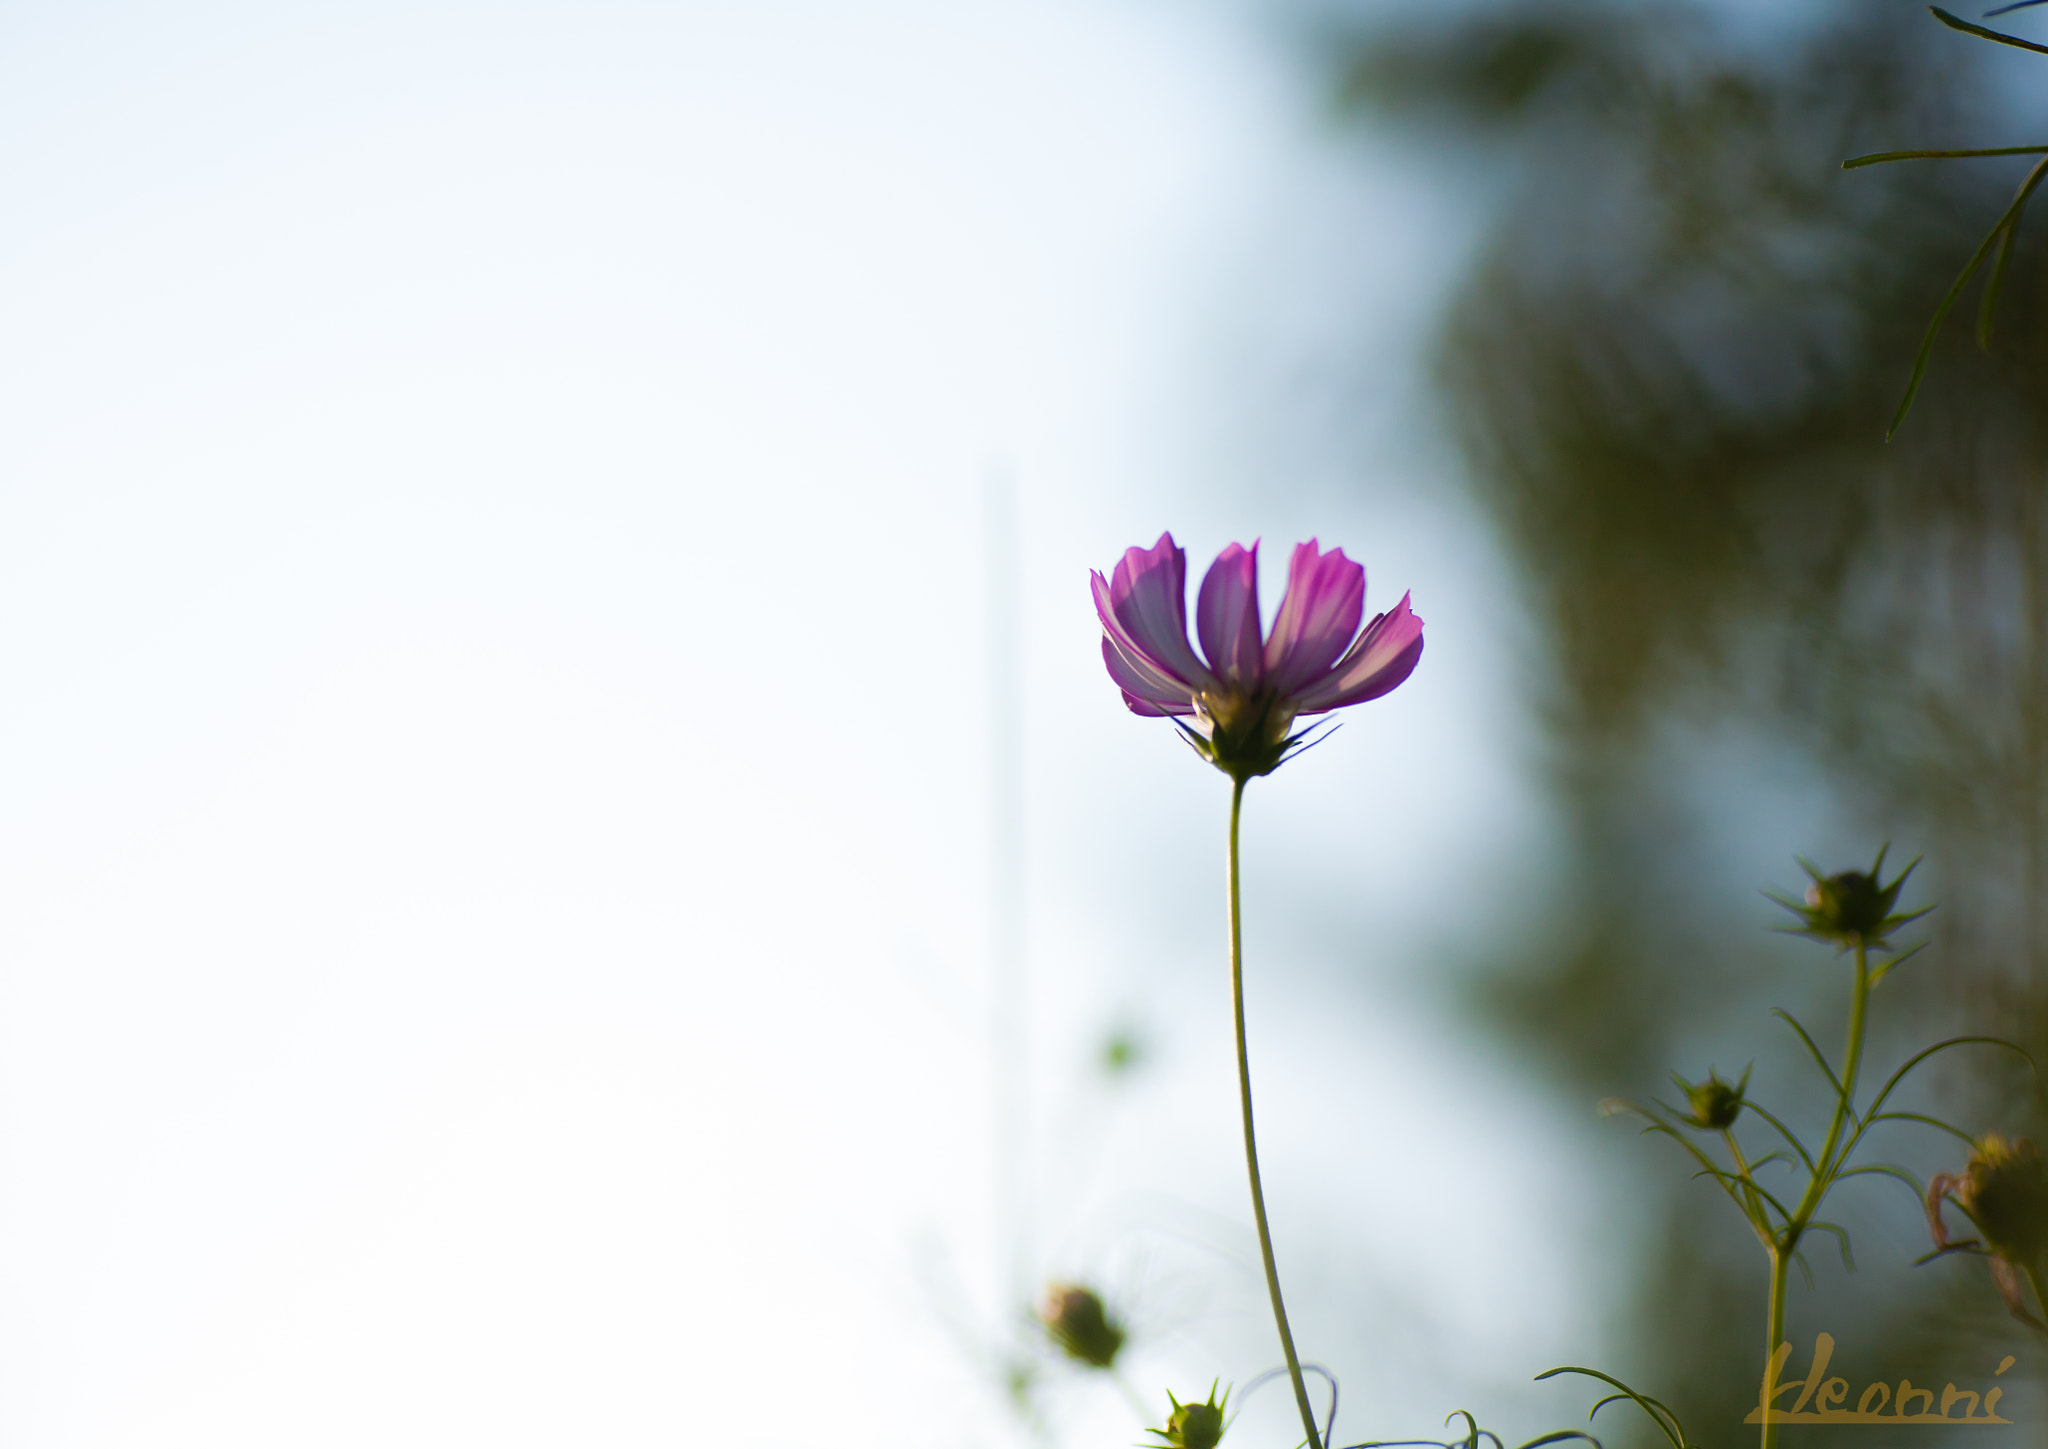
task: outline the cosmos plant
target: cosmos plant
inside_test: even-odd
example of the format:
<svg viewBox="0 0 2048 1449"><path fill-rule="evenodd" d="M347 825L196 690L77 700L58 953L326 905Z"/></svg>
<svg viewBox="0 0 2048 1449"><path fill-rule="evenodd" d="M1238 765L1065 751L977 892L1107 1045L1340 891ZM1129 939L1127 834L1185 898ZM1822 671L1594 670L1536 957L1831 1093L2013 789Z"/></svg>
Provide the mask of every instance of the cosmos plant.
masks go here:
<svg viewBox="0 0 2048 1449"><path fill-rule="evenodd" d="M1201 656L1190 645L1187 626L1185 553L1164 533L1151 549L1130 548L1108 576L1091 574L1105 664L1133 714L1171 720L1194 750L1233 781L1226 862L1230 960L1243 1135L1253 1212L1275 1324L1308 1444L1321 1449L1329 1431L1319 1430L1284 1305L1258 1165L1244 1005L1239 843L1242 798L1249 779L1269 774L1306 745L1309 732L1294 732L1296 720L1382 697L1408 679L1422 655L1423 626L1405 594L1395 609L1364 623L1365 570L1337 548L1325 554L1314 539L1293 549L1287 585L1269 634L1262 631L1257 584L1257 546L1228 545L1208 569L1197 598L1196 627ZM1171 1444L1212 1445L1224 1429L1220 1408L1176 1403L1162 1436Z"/></svg>
<svg viewBox="0 0 2048 1449"><path fill-rule="evenodd" d="M1749 1094L1749 1070L1730 1082L1711 1070L1697 1083L1674 1074L1682 1103L1610 1101L1606 1110L1631 1112L1682 1147L1699 1171L1736 1208L1764 1250L1770 1273L1761 1399L1762 1449L1774 1449L1779 1421L1772 1387L1791 1350L1784 1331L1789 1270L1808 1272L1804 1249L1815 1236L1831 1236L1851 1267L1848 1234L1821 1214L1835 1186L1858 1176L1897 1179L1923 1201L1938 1255L1973 1252L1990 1258L1993 1281L2016 1317L2048 1333L2048 1302L2040 1297L2048 1242L2048 1170L2032 1144L1970 1134L1923 1112L1902 1109L1897 1095L1919 1065L1950 1048L1976 1043L2024 1053L2002 1038L1954 1037L1909 1055L1864 1106L1860 1098L1872 991L1921 948L1899 949L1892 938L1933 908L1896 909L1911 868L1886 881L1883 850L1869 869L1824 874L1812 865L1803 898L1775 898L1797 917L1786 929L1835 948L1847 961L1848 1031L1838 1066L1799 1021L1779 1011L1832 1091L1825 1127L1815 1140ZM1323 551L1315 540L1296 546L1270 632L1261 627L1256 546L1227 546L1208 569L1197 594L1194 642L1188 636L1185 553L1165 534L1150 548L1131 547L1108 575L1090 575L1106 667L1132 714L1169 721L1192 750L1231 780L1226 876L1230 969L1243 1140L1252 1211L1283 1365L1246 1383L1239 1399L1284 1373L1291 1385L1308 1449L1332 1449L1337 1396L1334 1377L1299 1356L1285 1308L1258 1163L1244 1000L1239 828L1246 784L1292 759L1313 741L1299 721L1383 697L1411 677L1423 652L1423 626L1405 594L1391 611L1365 619L1365 570L1339 550ZM1123 1327L1092 1290L1057 1284L1039 1318L1050 1338L1073 1362L1110 1372L1125 1340ZM1857 1160L1867 1139L1896 1123L1936 1128L1972 1146L1965 1170L1922 1182L1902 1165ZM1230 1424L1214 1384L1202 1400L1173 1398L1156 1449L1214 1449ZM1598 1370L1568 1365L1537 1376L1583 1375L1611 1389L1592 1409L1630 1402L1647 1415L1672 1449L1696 1449L1667 1405ZM1466 1434L1449 1441L1378 1441L1352 1449L1431 1444L1439 1449L1502 1449L1501 1440L1460 1411ZM1330 1384L1328 1416L1318 1425L1304 1376L1312 1372ZM1978 1231L1976 1238L1951 1237L1943 1209L1959 1211ZM1582 1430L1558 1430L1528 1442L1525 1449L1573 1439L1598 1443ZM2023 1299L2032 1287L2039 1316Z"/></svg>
<svg viewBox="0 0 2048 1449"><path fill-rule="evenodd" d="M2021 1050L1999 1038L1966 1035L1938 1042L1907 1057L1863 1108L1859 1106L1872 993L1894 970L1919 953L1921 946L1900 950L1892 936L1934 909L1930 906L1902 913L1895 908L1913 865L1886 882L1882 849L1870 869L1825 874L1802 861L1810 879L1803 898L1771 897L1797 918L1782 930L1834 947L1837 958L1847 957L1848 1027L1839 1067L1830 1061L1805 1026L1786 1011L1773 1012L1791 1029L1830 1089L1832 1102L1818 1147L1747 1092L1748 1070L1732 1085L1711 1072L1698 1084L1673 1075L1686 1103L1611 1101L1606 1110L1634 1113L1646 1122L1645 1130L1677 1141L1698 1168L1696 1176L1714 1184L1741 1215L1765 1253L1769 1273L1764 1370L1759 1393L1762 1449L1775 1445L1784 1407L1775 1403L1775 1388L1792 1349L1785 1332L1788 1279L1794 1265L1810 1278L1804 1245L1821 1234L1834 1239L1845 1267L1853 1268L1849 1234L1820 1214L1837 1185L1858 1177L1895 1179L1934 1205L1946 1179L1937 1177L1933 1196L1908 1169L1893 1163L1853 1160L1872 1134L1896 1124L1932 1127L1969 1143L1970 1134L1928 1114L1901 1109L1896 1096L1919 1066L1952 1047L1976 1044ZM1738 1129L1746 1119L1765 1134L1763 1148L1743 1142ZM1940 1223L1938 1208L1929 1206L1930 1220Z"/></svg>

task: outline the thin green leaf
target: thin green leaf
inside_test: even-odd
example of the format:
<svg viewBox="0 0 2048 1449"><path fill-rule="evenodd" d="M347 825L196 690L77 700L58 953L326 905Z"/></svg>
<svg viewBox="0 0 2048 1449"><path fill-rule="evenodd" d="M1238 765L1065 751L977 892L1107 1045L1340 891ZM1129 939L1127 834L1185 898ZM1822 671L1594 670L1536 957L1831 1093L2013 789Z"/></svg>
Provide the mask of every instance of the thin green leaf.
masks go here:
<svg viewBox="0 0 2048 1449"><path fill-rule="evenodd" d="M1602 1100L1600 1107L1602 1115L1632 1114L1653 1125L1643 1130L1660 1130L1671 1133L1677 1133L1676 1122L1682 1117L1676 1110L1654 1099L1649 1105L1631 1099L1610 1098Z"/></svg>
<svg viewBox="0 0 2048 1449"><path fill-rule="evenodd" d="M1847 1094L1842 1084L1833 1072L1825 1057L1806 1030L1795 1018L1781 1009L1773 1008L1773 1013L1789 1023L1805 1044L1835 1090L1838 1099L1845 1099Z"/></svg>
<svg viewBox="0 0 2048 1449"><path fill-rule="evenodd" d="M1769 1232L1768 1218L1760 1223L1737 1191L1735 1183L1760 1193L1784 1214L1783 1206L1749 1179L1731 1172L1713 1161L1689 1136L1637 1105L1634 1109L1650 1123L1642 1129L1643 1134L1660 1133L1679 1143L1701 1165L1692 1177L1710 1176L1720 1185L1740 1212L1761 1232Z"/></svg>
<svg viewBox="0 0 2048 1449"><path fill-rule="evenodd" d="M1885 435L1888 442L1905 419L1924 377L1941 327L1964 287L1982 264L1987 253L2004 228L2015 223L2019 214L2048 171L2048 158L2032 169L2011 206L1980 245L1939 304L1924 335L1904 394Z"/></svg>
<svg viewBox="0 0 2048 1449"><path fill-rule="evenodd" d="M1659 1401L1639 1393L1617 1379L1599 1371L1577 1366L1562 1366L1537 1375L1534 1380L1540 1382L1561 1374L1574 1374L1593 1378L1607 1384L1637 1404L1655 1423L1675 1449L1687 1449L1684 1433L1674 1413Z"/></svg>
<svg viewBox="0 0 2048 1449"><path fill-rule="evenodd" d="M1747 1218L1747 1208L1724 1179L1730 1175L1709 1157L1689 1138L1671 1127L1653 1118L1653 1127L1643 1129L1647 1132L1654 1130L1659 1131L1679 1142L1699 1163L1705 1173L1696 1175L1712 1174Z"/></svg>
<svg viewBox="0 0 2048 1449"><path fill-rule="evenodd" d="M1742 1177L1724 1170L1711 1167L1693 1175L1694 1179L1711 1174L1722 1180L1724 1188L1730 1183L1739 1183L1775 1208L1789 1222L1792 1215L1776 1197L1749 1178ZM1768 1219L1761 1226L1768 1230ZM1745 1208L1745 1217L1749 1215Z"/></svg>
<svg viewBox="0 0 2048 1449"><path fill-rule="evenodd" d="M1677 1111L1654 1099L1649 1105L1632 1101L1621 1101L1617 1109L1634 1113L1648 1124L1643 1131L1661 1131L1676 1137L1681 1141L1689 1141L1680 1131L1681 1116Z"/></svg>
<svg viewBox="0 0 2048 1449"><path fill-rule="evenodd" d="M1838 1225L1816 1220L1808 1224L1809 1229L1831 1232L1836 1235L1846 1271L1855 1271L1850 1249L1850 1241L1847 1232Z"/></svg>
<svg viewBox="0 0 2048 1449"><path fill-rule="evenodd" d="M1968 1044L1981 1044L1998 1046L2015 1052L2028 1062L2030 1067L2034 1066L2033 1059L2023 1048L2005 1039L1986 1036L1966 1036L1947 1039L1922 1050L1909 1059L1894 1073L1874 1099L1871 1110L1873 1117L1881 1109L1889 1096L1912 1070L1928 1058L1951 1047Z"/></svg>
<svg viewBox="0 0 2048 1449"><path fill-rule="evenodd" d="M1890 972L1927 948L1928 942L1920 942L1903 952L1877 965L1870 973L1869 984L1873 988L1886 978Z"/></svg>
<svg viewBox="0 0 2048 1449"><path fill-rule="evenodd" d="M1925 1188L1913 1174L1902 1168L1887 1164L1872 1164L1859 1167L1840 1174L1841 1179L1861 1175L1881 1175L1894 1178L1905 1184L1915 1197L1916 1201L1925 1201Z"/></svg>
<svg viewBox="0 0 2048 1449"><path fill-rule="evenodd" d="M1733 1184L1744 1181L1722 1169L1710 1165L1692 1174L1693 1181L1703 1177L1712 1177L1746 1219L1756 1225L1756 1219L1749 1206ZM1761 1227L1768 1230L1768 1220Z"/></svg>
<svg viewBox="0 0 2048 1449"><path fill-rule="evenodd" d="M1599 1448L1600 1442L1597 1438L1583 1431L1571 1430L1558 1430L1534 1438L1521 1445L1518 1449L1537 1449L1541 1446L1577 1439L1582 1440Z"/></svg>
<svg viewBox="0 0 2048 1449"><path fill-rule="evenodd" d="M1467 1424L1468 1432L1464 1439L1452 1442L1468 1445L1472 1449L1477 1449L1478 1442L1483 1432L1476 1423L1476 1418L1468 1411L1460 1409L1448 1414L1445 1421L1447 1426L1452 1419L1462 1417Z"/></svg>
<svg viewBox="0 0 2048 1449"><path fill-rule="evenodd" d="M1951 1134L1974 1147L1976 1140L1973 1135L1953 1125L1923 1114L1900 1112L1879 1114L1869 1119L1871 1123L1881 1120L1903 1120L1916 1122L1935 1127Z"/></svg>
<svg viewBox="0 0 2048 1449"><path fill-rule="evenodd" d="M1965 21L1936 6L1929 6L1931 13L1946 26L1977 37L2037 53L2048 54L2048 47Z"/></svg>
<svg viewBox="0 0 2048 1449"><path fill-rule="evenodd" d="M1771 1113L1754 1102L1745 1101L1745 1108L1755 1113L1776 1128L1798 1154L1810 1173L1814 1169L1815 1163L1794 1133Z"/></svg>
<svg viewBox="0 0 2048 1449"><path fill-rule="evenodd" d="M1842 169L1852 169L1905 160L1928 159L1957 159L2048 154L2048 145L1993 148L1942 150L1908 150L1870 154L1844 160L1841 164Z"/></svg>

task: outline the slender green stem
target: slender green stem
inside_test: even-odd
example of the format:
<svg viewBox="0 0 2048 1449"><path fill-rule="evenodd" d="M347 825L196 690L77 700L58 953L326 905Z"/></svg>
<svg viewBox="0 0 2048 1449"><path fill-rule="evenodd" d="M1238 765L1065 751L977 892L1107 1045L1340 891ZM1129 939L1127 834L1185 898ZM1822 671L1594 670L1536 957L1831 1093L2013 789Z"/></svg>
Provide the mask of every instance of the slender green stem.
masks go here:
<svg viewBox="0 0 2048 1449"><path fill-rule="evenodd" d="M1289 1376L1311 1449L1323 1448L1285 1311L1265 1207L1256 1150L1242 973L1241 897L1239 871L1239 824L1245 779L1233 781L1228 850L1228 906L1232 985L1244 1137L1252 1203L1269 1293Z"/></svg>
<svg viewBox="0 0 2048 1449"><path fill-rule="evenodd" d="M2048 146L2018 146L2014 147L1941 150L1909 150L1870 154L1846 160L1841 163L1842 169L1854 169L1875 164L1914 159L1949 159L2037 155L2048 153Z"/></svg>
<svg viewBox="0 0 2048 1449"><path fill-rule="evenodd" d="M1826 1138L1816 1160L1816 1168L1787 1232L1794 1234L1786 1246L1796 1247L1796 1235L1806 1226L1842 1165L1833 1159L1845 1124L1852 1112L1864 1040L1869 983L1867 947L1859 941L1855 948L1854 978L1845 1062L1840 1081L1841 1090Z"/></svg>
<svg viewBox="0 0 2048 1449"><path fill-rule="evenodd" d="M1767 1323L1767 1366L1783 1340L1786 1284L1791 1257L1812 1218L1844 1163L1835 1156L1845 1125L1853 1115L1853 1103L1865 1037L1869 988L1868 949L1861 941L1856 945L1850 1017L1844 1068L1839 1081L1839 1093L1828 1133L1814 1164L1806 1190L1790 1218L1769 1249L1772 1277ZM1773 1449L1776 1437L1770 1406L1766 1404L1762 1429L1762 1449ZM1845 1160L1855 1138L1841 1150Z"/></svg>
<svg viewBox="0 0 2048 1449"><path fill-rule="evenodd" d="M1783 1339L1787 1277L1789 1253L1775 1246L1769 1252L1771 1267L1771 1286L1767 1317L1766 1375ZM1772 1449L1777 1440L1776 1405L1772 1400L1763 1404L1761 1449Z"/></svg>

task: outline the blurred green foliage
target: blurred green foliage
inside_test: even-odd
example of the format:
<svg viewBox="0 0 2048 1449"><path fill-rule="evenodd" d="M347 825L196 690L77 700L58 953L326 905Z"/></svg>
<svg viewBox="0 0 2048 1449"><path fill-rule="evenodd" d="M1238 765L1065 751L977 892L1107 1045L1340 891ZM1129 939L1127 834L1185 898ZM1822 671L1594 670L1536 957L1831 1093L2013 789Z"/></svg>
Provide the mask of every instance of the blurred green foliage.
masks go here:
<svg viewBox="0 0 2048 1449"><path fill-rule="evenodd" d="M1113 1078L1123 1077L1135 1071L1143 1064L1146 1054L1145 1047L1139 1036L1132 1029L1120 1028L1111 1032L1101 1047L1100 1065L1104 1074Z"/></svg>
<svg viewBox="0 0 2048 1449"><path fill-rule="evenodd" d="M1475 491L1516 563L1544 648L1534 672L1550 770L1569 836L1571 891L1552 944L1515 941L1488 979L1486 1007L1555 1065L1561 1090L1578 1099L1653 1085L1701 1033L1742 1031L1760 1060L1786 1049L1764 1014L1795 991L1753 891L1771 880L1732 880L1708 822L1732 754L1795 762L1867 848L1887 837L1926 857L1932 950L1884 986L1873 1042L1948 1027L2008 1034L2048 1058L2048 355L2042 340L2042 237L2021 231L1993 348L1979 352L1963 308L1942 332L1910 428L1882 441L1931 311L2011 197L2029 157L1840 170L1844 157L1911 146L1982 145L2023 123L1992 79L2012 54L1940 27L1915 3L1809 4L1747 28L1705 7L1534 0L1456 15L1418 13L1325 38L1346 113L1385 135L1479 150L1507 177L1479 249L1455 288L1442 329L1437 376ZM1638 1176L1616 1185L1656 1218L1637 1267L1624 1377L1669 1401L1710 1442L1741 1442L1761 1362L1763 1288L1741 1228L1645 1143ZM1865 1368L1925 1373L2012 1331L1974 1264L1905 1268L1917 1250L1912 1204L1868 1188L1886 1248L1793 1306L1791 1337L1854 1319ZM1980 1128L2030 1126L2033 1088L2005 1064L1965 1063L1944 1078L1945 1109ZM1816 841L1768 838L1755 846L1785 861Z"/></svg>

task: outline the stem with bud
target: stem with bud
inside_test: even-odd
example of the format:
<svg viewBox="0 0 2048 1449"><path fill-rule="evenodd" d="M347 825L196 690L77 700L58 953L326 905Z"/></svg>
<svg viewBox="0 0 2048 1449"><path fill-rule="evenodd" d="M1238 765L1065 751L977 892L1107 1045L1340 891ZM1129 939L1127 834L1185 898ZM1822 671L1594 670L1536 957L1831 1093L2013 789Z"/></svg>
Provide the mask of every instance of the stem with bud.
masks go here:
<svg viewBox="0 0 2048 1449"><path fill-rule="evenodd" d="M1846 1123L1851 1119L1864 1042L1870 981L1867 943L1859 938L1855 945L1854 975L1846 1052L1834 1115L1802 1199L1770 1248L1772 1274L1767 1323L1767 1365L1775 1355L1783 1336L1787 1279L1791 1258L1821 1201L1844 1165L1834 1157ZM1761 1449L1774 1449L1777 1428L1773 1405L1765 1404L1762 1417Z"/></svg>

